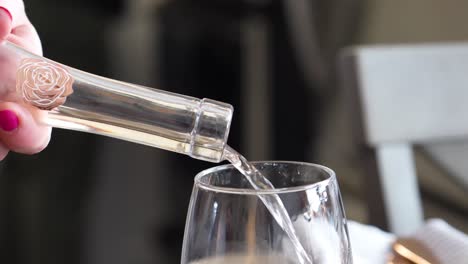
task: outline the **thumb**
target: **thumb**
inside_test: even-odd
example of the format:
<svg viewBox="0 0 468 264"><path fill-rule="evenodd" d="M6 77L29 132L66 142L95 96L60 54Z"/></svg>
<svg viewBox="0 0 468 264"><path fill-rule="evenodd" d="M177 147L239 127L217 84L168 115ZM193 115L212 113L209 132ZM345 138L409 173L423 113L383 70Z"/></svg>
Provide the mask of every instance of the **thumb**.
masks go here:
<svg viewBox="0 0 468 264"><path fill-rule="evenodd" d="M45 148L50 141L51 127L40 124L35 120L39 120L46 112L26 107L17 103L7 102L0 102L0 139L4 146L13 151L25 154L34 154L39 152Z"/></svg>

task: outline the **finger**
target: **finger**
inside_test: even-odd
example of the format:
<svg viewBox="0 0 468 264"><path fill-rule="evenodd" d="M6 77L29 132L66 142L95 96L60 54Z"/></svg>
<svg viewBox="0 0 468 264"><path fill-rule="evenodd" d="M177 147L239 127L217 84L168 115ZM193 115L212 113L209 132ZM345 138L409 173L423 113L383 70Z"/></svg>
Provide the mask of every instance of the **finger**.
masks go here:
<svg viewBox="0 0 468 264"><path fill-rule="evenodd" d="M10 27L14 28L20 25L26 24L28 21L25 11L24 4L22 0L0 0L0 7L4 10L10 14L12 26Z"/></svg>
<svg viewBox="0 0 468 264"><path fill-rule="evenodd" d="M42 49L41 42L37 33L35 29L32 24L28 23L25 24L12 29L11 33L6 39L11 42L20 46L38 55L42 55Z"/></svg>
<svg viewBox="0 0 468 264"><path fill-rule="evenodd" d="M9 151L9 150L4 144L0 142L0 161L2 161L7 155Z"/></svg>
<svg viewBox="0 0 468 264"><path fill-rule="evenodd" d="M17 0L0 0L0 39L6 39L30 51L39 55L42 55L42 49L40 40L34 26L29 21L25 13L23 1Z"/></svg>
<svg viewBox="0 0 468 264"><path fill-rule="evenodd" d="M37 123L36 120L40 120L41 116L45 114L43 111L26 108L25 106L19 104L8 102L2 102L0 105L0 139L7 148L13 151L26 154L34 154L43 150L47 145L49 143L51 131L51 127L43 125Z"/></svg>
<svg viewBox="0 0 468 264"><path fill-rule="evenodd" d="M0 6L0 39L4 39L8 36L12 29L12 17L9 11L6 9Z"/></svg>

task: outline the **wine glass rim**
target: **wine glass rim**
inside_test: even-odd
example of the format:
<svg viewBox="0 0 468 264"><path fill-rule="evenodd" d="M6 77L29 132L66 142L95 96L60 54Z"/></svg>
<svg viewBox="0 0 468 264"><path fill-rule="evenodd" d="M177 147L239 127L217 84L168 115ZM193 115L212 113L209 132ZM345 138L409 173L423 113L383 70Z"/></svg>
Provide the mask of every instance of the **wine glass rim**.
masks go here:
<svg viewBox="0 0 468 264"><path fill-rule="evenodd" d="M277 188L269 190L259 190L243 188L239 188L221 187L206 183L201 180L206 175L219 171L227 169L235 169L235 167L231 164L220 165L206 169L200 172L196 175L194 180L197 187L210 191L233 194L250 195L273 194L279 194L286 193L299 192L311 189L318 185L328 185L330 181L336 180L336 175L333 170L325 166L318 164L305 162L295 161L291 161L273 160L271 161L253 161L249 163L256 164L293 164L305 166L310 166L315 167L321 169L328 174L328 178L312 183L296 186L291 187Z"/></svg>

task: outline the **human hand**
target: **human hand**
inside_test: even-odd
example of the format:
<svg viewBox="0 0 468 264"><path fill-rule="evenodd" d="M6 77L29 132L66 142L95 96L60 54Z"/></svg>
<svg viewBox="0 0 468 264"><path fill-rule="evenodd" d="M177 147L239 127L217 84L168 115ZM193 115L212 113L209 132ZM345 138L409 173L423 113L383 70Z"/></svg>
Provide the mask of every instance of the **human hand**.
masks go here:
<svg viewBox="0 0 468 264"><path fill-rule="evenodd" d="M16 94L16 88L11 80L15 78L15 73L16 69L12 66L10 61L0 55L0 160L3 160L10 151L26 154L34 154L39 152L46 147L50 139L51 131L51 127L42 125L37 122L46 112L37 109L22 103L22 102ZM24 48L35 54L42 55L42 49L40 40L35 29L25 14L24 4L22 0L0 0L0 40L7 40Z"/></svg>

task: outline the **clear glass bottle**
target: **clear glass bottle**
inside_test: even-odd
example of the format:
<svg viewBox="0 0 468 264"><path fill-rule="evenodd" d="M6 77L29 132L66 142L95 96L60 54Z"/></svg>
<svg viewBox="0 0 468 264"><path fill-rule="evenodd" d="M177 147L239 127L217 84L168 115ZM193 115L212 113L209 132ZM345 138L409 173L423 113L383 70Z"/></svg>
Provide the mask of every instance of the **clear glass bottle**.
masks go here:
<svg viewBox="0 0 468 264"><path fill-rule="evenodd" d="M48 111L48 115L41 122L54 127L88 132L117 138L188 155L195 158L212 162L221 162L228 135L233 112L232 105L208 99L200 99L114 80L98 76L78 70L31 53L8 41L3 41L0 46L0 63L8 63L15 71L16 76L10 80L9 86L16 87L17 95L26 103L35 107Z"/></svg>

